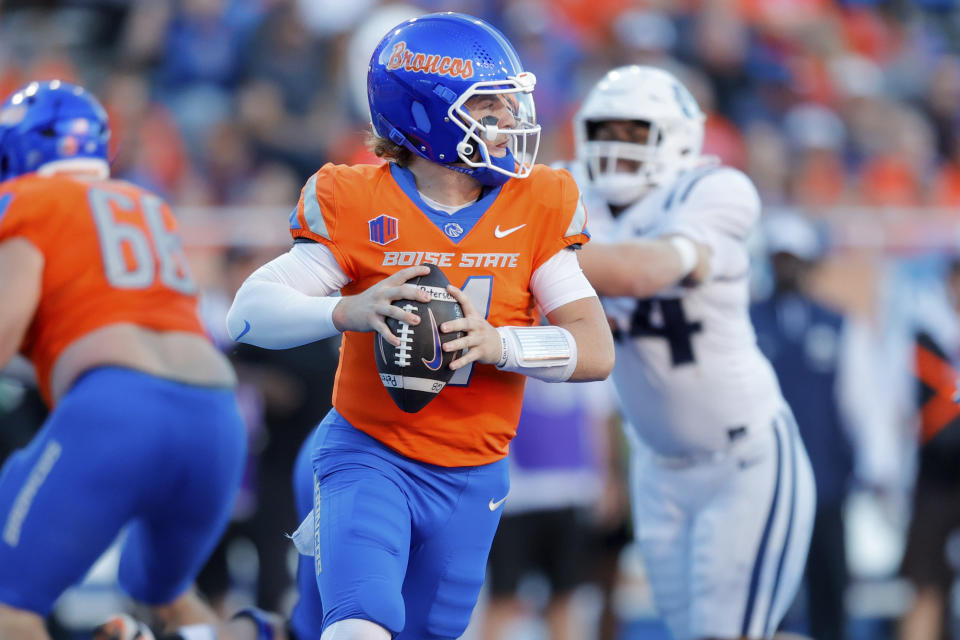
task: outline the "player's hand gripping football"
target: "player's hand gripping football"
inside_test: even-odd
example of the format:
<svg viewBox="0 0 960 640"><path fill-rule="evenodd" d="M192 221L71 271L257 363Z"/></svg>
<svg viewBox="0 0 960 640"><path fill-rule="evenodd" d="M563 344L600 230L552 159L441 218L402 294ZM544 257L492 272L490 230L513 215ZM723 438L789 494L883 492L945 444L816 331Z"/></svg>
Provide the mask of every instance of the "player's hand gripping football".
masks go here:
<svg viewBox="0 0 960 640"><path fill-rule="evenodd" d="M419 316L393 305L393 301L401 299L413 300L425 303L431 300L428 293L411 284L407 284L408 280L430 273L427 266L415 266L400 270L359 294L343 297L333 310L333 323L339 331L375 331L381 334L383 338L395 346L400 346L400 339L391 332L386 323L386 317L391 317L411 325L416 325L421 321Z"/></svg>
<svg viewBox="0 0 960 640"><path fill-rule="evenodd" d="M476 361L485 364L497 364L502 356L502 342L498 332L477 310L466 295L454 285L448 285L447 290L461 306L464 317L459 319L445 322L440 326L440 330L445 333L460 331L466 332L463 337L443 343L443 351L468 350L461 357L451 362L450 368L456 370Z"/></svg>

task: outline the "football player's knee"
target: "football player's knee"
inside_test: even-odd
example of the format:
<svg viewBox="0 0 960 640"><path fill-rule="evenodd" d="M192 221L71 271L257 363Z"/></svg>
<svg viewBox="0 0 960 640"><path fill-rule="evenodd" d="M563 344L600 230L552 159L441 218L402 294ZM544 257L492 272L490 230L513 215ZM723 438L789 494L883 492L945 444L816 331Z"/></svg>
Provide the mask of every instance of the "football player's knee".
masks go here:
<svg viewBox="0 0 960 640"><path fill-rule="evenodd" d="M448 580L440 587L444 592L444 598L435 600L427 615L422 633L424 638L439 639L450 639L459 638L465 631L468 625L482 585L482 577L478 580L468 575L463 575L459 581L453 584Z"/></svg>
<svg viewBox="0 0 960 640"><path fill-rule="evenodd" d="M406 623L404 602L398 587L394 587L389 581L375 578L368 578L362 582L351 587L350 597L328 605L324 602L324 623L327 629L345 620L357 619L371 622L395 634L403 630ZM342 636L334 636L339 640Z"/></svg>
<svg viewBox="0 0 960 640"><path fill-rule="evenodd" d="M395 633L402 631L405 625L405 609L403 599L399 593L394 593L381 589L372 588L363 590L365 594L357 598L360 609L365 613L364 618L375 622L379 625Z"/></svg>
<svg viewBox="0 0 960 640"><path fill-rule="evenodd" d="M391 640L392 633L379 624L363 619L347 619L338 621L330 625L322 634L320 640Z"/></svg>

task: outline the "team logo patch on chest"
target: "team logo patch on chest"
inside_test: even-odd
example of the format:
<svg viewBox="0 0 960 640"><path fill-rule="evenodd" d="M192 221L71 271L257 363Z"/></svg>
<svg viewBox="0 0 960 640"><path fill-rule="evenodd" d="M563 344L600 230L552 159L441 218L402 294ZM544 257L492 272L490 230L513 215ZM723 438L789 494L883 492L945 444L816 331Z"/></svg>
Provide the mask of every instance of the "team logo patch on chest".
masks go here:
<svg viewBox="0 0 960 640"><path fill-rule="evenodd" d="M461 225L455 222L451 222L444 225L443 230L446 235L452 238L456 238L461 236L464 231Z"/></svg>
<svg viewBox="0 0 960 640"><path fill-rule="evenodd" d="M369 237L370 241L381 245L386 245L395 240L399 237L398 230L398 219L394 217L386 215L381 215L368 221L369 233Z"/></svg>

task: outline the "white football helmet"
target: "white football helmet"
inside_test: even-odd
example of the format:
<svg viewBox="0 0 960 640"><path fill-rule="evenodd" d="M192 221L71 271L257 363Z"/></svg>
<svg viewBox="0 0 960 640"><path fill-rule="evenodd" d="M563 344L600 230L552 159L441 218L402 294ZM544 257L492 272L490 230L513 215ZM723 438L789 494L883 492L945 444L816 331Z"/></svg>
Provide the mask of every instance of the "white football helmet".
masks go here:
<svg viewBox="0 0 960 640"><path fill-rule="evenodd" d="M632 65L616 68L608 72L592 89L575 117L575 136L577 159L585 165L591 186L612 205L624 206L642 197L653 187L667 183L699 163L703 141L705 117L688 90L670 72L647 66ZM650 128L646 144L590 139L591 124L611 120L642 121L648 123ZM617 171L617 159L636 161L640 164L635 172Z"/></svg>

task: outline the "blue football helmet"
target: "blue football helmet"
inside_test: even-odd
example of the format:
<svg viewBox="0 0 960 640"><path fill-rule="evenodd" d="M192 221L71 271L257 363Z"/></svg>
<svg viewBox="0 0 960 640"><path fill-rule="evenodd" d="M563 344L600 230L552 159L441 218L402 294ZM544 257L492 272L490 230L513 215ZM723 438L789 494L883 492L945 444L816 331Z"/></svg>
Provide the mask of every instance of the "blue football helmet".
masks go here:
<svg viewBox="0 0 960 640"><path fill-rule="evenodd" d="M32 82L14 93L0 107L0 182L28 173L34 172L51 163L81 159L101 161L107 168L109 129L106 111L94 96L81 87L57 80L46 82Z"/></svg>
<svg viewBox="0 0 960 640"><path fill-rule="evenodd" d="M498 30L481 20L467 15L447 12L424 15L399 24L383 38L373 53L368 70L368 97L373 125L377 134L407 148L416 155L472 176L488 186L498 186L512 177L525 178L533 168L540 141L540 127L537 123L532 93L536 80L534 75L523 70L514 48ZM492 147L506 150L502 156L490 152Z"/></svg>

